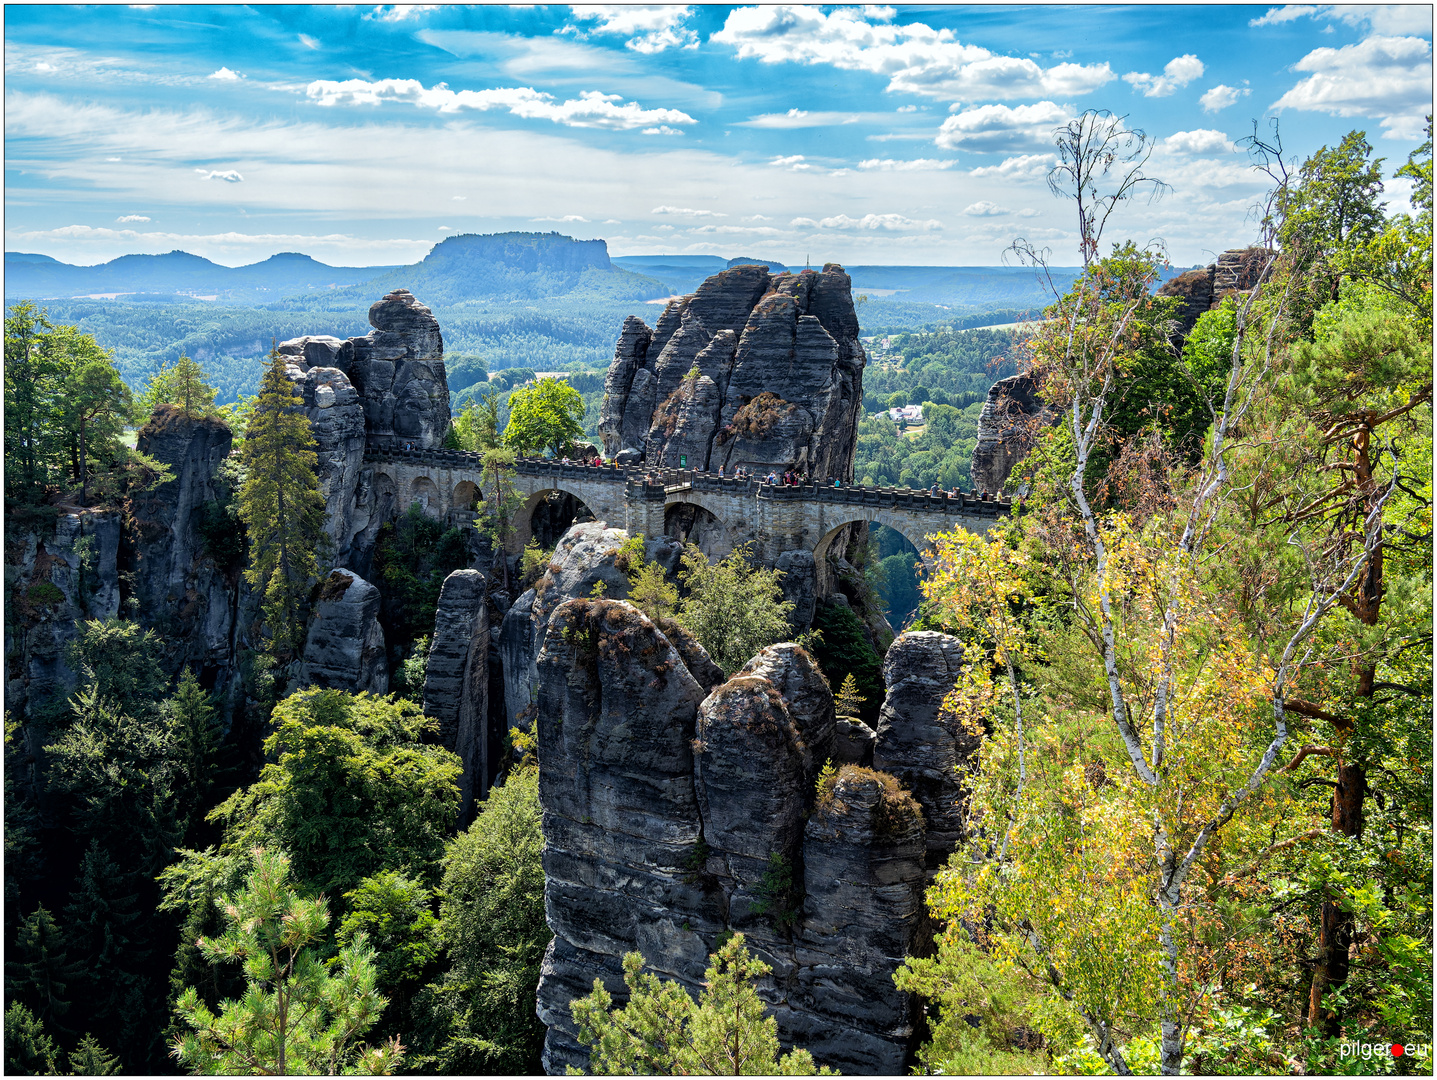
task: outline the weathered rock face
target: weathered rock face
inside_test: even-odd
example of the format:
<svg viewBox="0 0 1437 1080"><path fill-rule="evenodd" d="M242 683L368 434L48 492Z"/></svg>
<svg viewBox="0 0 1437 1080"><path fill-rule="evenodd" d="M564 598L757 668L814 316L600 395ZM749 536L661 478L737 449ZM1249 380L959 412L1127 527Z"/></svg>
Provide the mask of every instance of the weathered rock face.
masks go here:
<svg viewBox="0 0 1437 1080"><path fill-rule="evenodd" d="M626 602L579 596L553 610L537 666L537 713L548 922L556 935L544 963L538 995L538 1015L549 1026L543 1061L550 1074L588 1063L567 1006L598 978L623 1001L621 956L638 949L650 969L699 993L708 957L724 932L742 930L749 947L774 970L756 987L778 1021L781 1041L812 1048L821 1062L859 1073L899 1073L911 1035L907 998L894 990L891 974L911 946L921 905L924 842L921 811L890 775L842 771L830 802L807 818L818 770L833 739L832 695L806 652L792 643L765 648L741 673L709 692L691 672L708 660L696 645L681 651L664 630ZM774 866L792 877L793 889L780 889Z"/></svg>
<svg viewBox="0 0 1437 1080"><path fill-rule="evenodd" d="M328 336L306 336L281 343L278 349L290 364L290 375L303 395L318 445L320 481L329 514L328 528L334 540L336 564L346 565L356 550L356 539L373 532L392 511L393 499L374 489L373 478L361 467L365 441L413 446L422 449L439 447L447 431L450 419L441 330L429 309L403 289L394 290L371 306L368 319L375 329L365 336L343 340Z"/></svg>
<svg viewBox="0 0 1437 1080"><path fill-rule="evenodd" d="M550 616L557 607L569 599L591 595L596 584L603 581L606 597L622 598L628 595L628 576L614 564L620 547L628 538L627 533L596 521L572 525L557 543L547 571L530 590L521 595L505 615L498 636L504 671L505 705L509 726L532 727L532 703L536 700L535 677L537 660L543 647ZM671 567L676 562L679 547L671 541L661 538L646 542L646 557Z"/></svg>
<svg viewBox="0 0 1437 1080"><path fill-rule="evenodd" d="M838 717L835 722L834 762L841 764L854 764L867 767L872 764L873 752L876 739L876 732L860 719L851 717Z"/></svg>
<svg viewBox="0 0 1437 1080"><path fill-rule="evenodd" d="M923 915L924 816L915 801L891 776L847 764L840 769L830 797L816 804L802 840L806 895L803 908L803 936L794 951L800 974L788 1026L795 1041L809 1049L816 1059L845 1073L901 1075L913 1030L909 997L895 989L891 975L911 949Z"/></svg>
<svg viewBox="0 0 1437 1080"><path fill-rule="evenodd" d="M384 634L378 620L381 599L378 589L351 571L336 568L323 582L311 616L302 656L299 678L305 684L357 692L384 693L388 690L388 671Z"/></svg>
<svg viewBox="0 0 1437 1080"><path fill-rule="evenodd" d="M119 511L84 511L61 513L51 530L35 530L7 536L5 566L7 616L5 626L6 685L5 708L16 715L65 699L78 681L66 653L81 619L114 617L119 610L120 594L117 566L122 527Z"/></svg>
<svg viewBox="0 0 1437 1080"><path fill-rule="evenodd" d="M1013 469L1028 453L1044 429L1056 421L1057 413L1043 402L1039 394L1039 380L1034 374L1024 373L1000 380L991 387L979 418L977 440L971 459L970 472L974 491L997 494L1002 491Z"/></svg>
<svg viewBox="0 0 1437 1080"><path fill-rule="evenodd" d="M229 427L220 419L186 416L181 409L167 405L159 407L138 434L137 448L172 468L173 479L131 499L134 527L134 587L140 622L161 632L171 644L163 660L172 675L189 665L202 679L208 671L214 678L214 688L220 692L233 674L236 598L240 587L237 575L231 576L208 553L200 528L204 503L224 496L216 474L231 450L232 436Z"/></svg>
<svg viewBox="0 0 1437 1080"><path fill-rule="evenodd" d="M459 782L461 795L460 822L469 820L475 800L486 796L492 772L491 745L495 740L490 730L488 701L489 621L485 576L476 570L458 570L449 575L441 588L428 658L423 696L423 713L438 720L440 743L458 754L464 766Z"/></svg>
<svg viewBox="0 0 1437 1080"><path fill-rule="evenodd" d="M700 470L743 465L762 471L795 467L817 476L850 478L862 396L863 354L848 276L836 263L819 272L773 274L763 265L739 265L707 279L694 294L670 302L652 330L635 316L626 319L605 384L606 400L599 427L608 455L627 449L643 451L647 462L678 465L681 457Z"/></svg>
<svg viewBox="0 0 1437 1080"><path fill-rule="evenodd" d="M1202 313L1219 305L1228 295L1253 289L1263 277L1276 253L1263 247L1225 250L1216 262L1203 269L1188 271L1164 283L1157 291L1157 296L1178 298L1181 302L1178 314L1178 324L1172 340L1179 348Z"/></svg>
<svg viewBox="0 0 1437 1080"><path fill-rule="evenodd" d="M795 637L809 628L812 624L817 605L817 567L815 557L811 551L797 549L781 553L774 566L784 574L779 583L783 593L783 600L795 604L788 620L791 630Z"/></svg>
<svg viewBox="0 0 1437 1080"><path fill-rule="evenodd" d="M873 757L874 768L894 774L921 804L926 825L927 863L930 874L941 866L963 835L965 794L957 773L979 746L979 738L967 732L956 717L942 709L942 702L959 677L964 653L960 641L946 634L926 631L899 634L884 658L883 675L887 692L881 711Z"/></svg>

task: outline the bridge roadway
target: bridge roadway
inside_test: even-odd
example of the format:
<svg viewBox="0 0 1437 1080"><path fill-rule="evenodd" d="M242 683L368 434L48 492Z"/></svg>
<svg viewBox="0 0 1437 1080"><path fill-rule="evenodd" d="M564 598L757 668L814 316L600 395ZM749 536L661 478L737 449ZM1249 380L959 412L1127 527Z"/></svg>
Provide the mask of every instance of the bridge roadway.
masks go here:
<svg viewBox="0 0 1437 1080"><path fill-rule="evenodd" d="M755 555L771 566L782 552L801 549L812 551L819 566L823 566L828 545L842 528L856 521L877 522L898 530L921 554L929 546L926 537L959 526L979 534L1012 511L1010 502L964 494L955 497L905 489L825 486L820 481L798 486L774 486L756 479L740 480L692 470L564 464L551 459L521 458L516 462L514 483L527 501L516 516L512 550L519 550L532 535L531 517L538 504L556 492L567 493L586 506L595 519L635 534L664 536L669 515L681 504L697 505L715 518L722 540L709 548L720 553L747 541L753 543ZM400 514L417 500L435 516L465 515L481 501L481 455L444 449L418 450L372 445L365 450L365 467L373 470L374 489L393 491Z"/></svg>

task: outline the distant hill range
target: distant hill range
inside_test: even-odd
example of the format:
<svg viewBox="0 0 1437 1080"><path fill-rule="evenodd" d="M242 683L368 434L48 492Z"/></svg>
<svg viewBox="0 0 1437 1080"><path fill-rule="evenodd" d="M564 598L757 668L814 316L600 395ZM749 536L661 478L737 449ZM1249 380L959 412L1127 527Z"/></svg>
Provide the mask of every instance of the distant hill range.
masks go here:
<svg viewBox="0 0 1437 1080"><path fill-rule="evenodd" d="M743 257L727 259L712 255L610 256L604 239L579 240L556 233L457 234L438 243L421 262L404 266L336 267L297 253L282 253L255 264L231 268L179 250L162 255L127 255L96 266L69 265L44 255L6 252L4 293L7 300L94 298L163 302L213 301L221 305L271 308L275 310L360 311L392 288L407 288L432 308L563 298L575 301L638 302L693 292L706 277L738 264L762 263L777 271L786 268L780 261ZM1021 309L1040 308L1052 298L1032 269L1000 266L892 266L848 265L855 294L867 294L877 307L912 304L976 310L998 307ZM1062 291L1074 280L1078 268L1053 268L1053 283Z"/></svg>
<svg viewBox="0 0 1437 1080"><path fill-rule="evenodd" d="M669 295L666 283L612 264L604 240L577 240L554 233L510 233L489 235L463 234L440 241L421 262L407 266L332 267L301 254L284 253L254 265L230 268L178 250L164 255L127 255L97 266L74 266L39 254L5 253L5 295L8 300L88 297L169 300L207 299L222 303L290 309L349 309L365 306L393 288L407 288L430 306L454 307L469 301L504 301L570 297L588 300L646 300Z"/></svg>
<svg viewBox="0 0 1437 1080"><path fill-rule="evenodd" d="M89 297L144 294L156 298L190 299L199 298L250 305L268 303L298 292L354 285L395 267L333 267L298 253L279 253L260 263L238 267L227 267L179 250L162 255L127 255L96 266L71 265L43 255L5 252L5 296L7 300Z"/></svg>

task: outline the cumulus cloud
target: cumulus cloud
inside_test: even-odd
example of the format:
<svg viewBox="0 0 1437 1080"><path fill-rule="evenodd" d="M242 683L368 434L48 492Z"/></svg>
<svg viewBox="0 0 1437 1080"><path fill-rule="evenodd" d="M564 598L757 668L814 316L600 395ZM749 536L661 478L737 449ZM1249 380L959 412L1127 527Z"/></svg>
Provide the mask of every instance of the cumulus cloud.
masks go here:
<svg viewBox="0 0 1437 1080"><path fill-rule="evenodd" d="M1386 136L1409 139L1419 137L1432 101L1431 45L1421 38L1374 36L1339 49L1319 48L1310 52L1294 66L1296 70L1310 73L1277 101L1273 108L1318 111L1341 117L1367 116L1380 119Z"/></svg>
<svg viewBox="0 0 1437 1080"><path fill-rule="evenodd" d="M1355 5L1286 5L1269 9L1265 14L1248 22L1251 27L1277 25L1308 17L1324 20L1338 20L1352 27L1368 27L1375 33L1389 35L1411 35L1432 34L1432 18L1429 6L1420 4L1384 5Z"/></svg>
<svg viewBox="0 0 1437 1080"><path fill-rule="evenodd" d="M1129 82L1134 88L1150 98L1166 97L1203 75L1205 68L1200 59L1194 54L1186 54L1169 61L1160 77L1141 72L1129 72L1123 76L1123 80Z"/></svg>
<svg viewBox="0 0 1437 1080"><path fill-rule="evenodd" d="M1048 100L1029 105L1011 106L994 104L969 108L948 117L942 125L934 141L939 146L951 149L961 148L981 152L1007 152L1051 146L1053 129L1068 123L1070 111Z"/></svg>
<svg viewBox="0 0 1437 1080"><path fill-rule="evenodd" d="M711 36L710 41L735 47L739 57L769 63L828 64L838 68L889 76L888 91L958 99L1048 95L1065 96L1091 92L1116 77L1109 64L1085 65L1062 63L1045 69L1032 59L998 55L980 46L961 43L950 29L935 29L919 21L900 25L869 15L865 9L842 7L826 12L818 7L740 7L729 14L723 28Z"/></svg>
<svg viewBox="0 0 1437 1080"><path fill-rule="evenodd" d="M770 161L770 165L782 168L788 168L794 171L809 171L815 167L806 162L804 155L776 156Z"/></svg>
<svg viewBox="0 0 1437 1080"><path fill-rule="evenodd" d="M596 24L590 32L600 34L632 35L625 43L627 48L645 54L661 52L669 48L697 49L699 40L695 31L682 25L692 13L691 7L608 5L593 5L571 7L574 19Z"/></svg>
<svg viewBox="0 0 1437 1080"><path fill-rule="evenodd" d="M1224 133L1211 129L1197 129L1190 131L1181 131L1163 139L1163 147L1169 152L1190 155L1203 155L1236 151L1236 146Z"/></svg>
<svg viewBox="0 0 1437 1080"><path fill-rule="evenodd" d="M578 98L557 102L553 95L525 87L454 91L442 82L429 89L414 79L352 80L317 80L307 84L306 95L321 106L378 104L387 101L405 102L447 114L470 108L481 112L499 108L524 119L547 119L566 126L628 130L656 125L694 124L696 119L679 110L664 108L645 109L636 102L622 102L620 95L607 95L597 91L583 91Z"/></svg>
<svg viewBox="0 0 1437 1080"><path fill-rule="evenodd" d="M791 226L801 228L817 228L833 230L848 230L894 232L921 232L942 230L942 222L935 220L918 221L898 214L868 214L859 219L843 214L823 218L817 221L805 217L795 218L790 222Z"/></svg>
<svg viewBox="0 0 1437 1080"><path fill-rule="evenodd" d="M1234 104L1241 98L1250 94L1251 90L1247 87L1236 88L1222 84L1218 84L1207 91L1201 96L1200 103L1204 111L1211 113L1219 111Z"/></svg>
<svg viewBox="0 0 1437 1080"><path fill-rule="evenodd" d="M868 171L933 171L950 169L957 164L957 160L930 159L920 158L909 160L881 159L869 159L859 162L857 169Z"/></svg>
<svg viewBox="0 0 1437 1080"><path fill-rule="evenodd" d="M222 171L208 170L198 168L194 171L199 174L203 180L219 180L231 183L243 182L243 178L241 174L233 170Z"/></svg>
<svg viewBox="0 0 1437 1080"><path fill-rule="evenodd" d="M990 201L982 200L969 205L962 212L966 215L976 217L990 217L1003 216L1012 212L1008 209L1000 206Z"/></svg>
<svg viewBox="0 0 1437 1080"><path fill-rule="evenodd" d="M118 223L146 223L152 220L149 216L134 214L129 215L121 216L116 219Z"/></svg>
<svg viewBox="0 0 1437 1080"><path fill-rule="evenodd" d="M723 213L699 209L662 205L653 208L650 213L654 214L675 216L691 218L720 218L728 216Z"/></svg>
<svg viewBox="0 0 1437 1080"><path fill-rule="evenodd" d="M1057 159L1055 154L1029 154L1006 158L999 165L978 167L970 171L970 175L976 177L996 177L1006 179L1020 179L1041 177L1046 175Z"/></svg>
<svg viewBox="0 0 1437 1080"><path fill-rule="evenodd" d="M223 66L212 74L207 78L222 81L237 81L245 77L240 75L228 68Z"/></svg>
<svg viewBox="0 0 1437 1080"><path fill-rule="evenodd" d="M658 125L660 126L646 128L642 129L642 134L649 135L674 136L680 136L685 133L681 130L665 125Z"/></svg>

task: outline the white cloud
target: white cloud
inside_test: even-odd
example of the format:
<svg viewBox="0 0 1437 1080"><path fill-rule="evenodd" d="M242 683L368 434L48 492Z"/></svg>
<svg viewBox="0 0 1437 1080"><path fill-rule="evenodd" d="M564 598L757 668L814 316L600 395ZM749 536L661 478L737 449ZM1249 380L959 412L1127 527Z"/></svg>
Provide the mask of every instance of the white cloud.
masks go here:
<svg viewBox="0 0 1437 1080"><path fill-rule="evenodd" d="M1222 132L1211 129L1196 129L1191 131L1181 131L1165 138L1163 144L1166 150L1172 153L1195 155L1203 155L1224 152L1235 152L1236 145Z"/></svg>
<svg viewBox="0 0 1437 1080"><path fill-rule="evenodd" d="M692 13L691 7L620 5L585 5L571 7L574 19L596 23L591 33L633 35L625 43L627 48L645 54L661 52L670 47L697 49L699 41L696 31L681 25Z"/></svg>
<svg viewBox="0 0 1437 1080"><path fill-rule="evenodd" d="M56 70L52 65L44 61L40 61L35 64L34 70L38 72L48 72Z"/></svg>
<svg viewBox="0 0 1437 1080"><path fill-rule="evenodd" d="M571 214L560 217L536 217L529 220L537 222L576 223L590 223L590 219L578 214Z"/></svg>
<svg viewBox="0 0 1437 1080"><path fill-rule="evenodd" d="M1007 158L998 165L978 167L969 172L972 177L996 177L1006 179L1020 179L1041 177L1046 175L1057 159L1055 154L1030 154Z"/></svg>
<svg viewBox="0 0 1437 1080"><path fill-rule="evenodd" d="M450 226L445 225L437 226L437 231L453 231Z"/></svg>
<svg viewBox="0 0 1437 1080"><path fill-rule="evenodd" d="M123 160L119 157L108 157L105 159L107 163L118 163Z"/></svg>
<svg viewBox="0 0 1437 1080"><path fill-rule="evenodd" d="M957 160L930 159L920 158L909 160L883 159L868 159L859 162L857 168L861 170L890 172L895 171L935 171L949 169L957 165Z"/></svg>
<svg viewBox="0 0 1437 1080"><path fill-rule="evenodd" d="M909 113L918 111L918 106L914 104L903 105L894 110L899 113Z"/></svg>
<svg viewBox="0 0 1437 1080"><path fill-rule="evenodd" d="M695 218L720 218L728 216L723 213L705 210L665 205L661 205L654 208L649 212L653 214Z"/></svg>
<svg viewBox="0 0 1437 1080"><path fill-rule="evenodd" d="M793 171L809 171L815 167L806 162L804 155L777 156L768 163L772 166L791 169Z"/></svg>
<svg viewBox="0 0 1437 1080"><path fill-rule="evenodd" d="M388 79L372 81L352 79L343 81L315 80L306 87L307 96L321 106L378 104L385 101L401 101L447 114L467 109L482 111L499 108L525 119L546 119L566 126L629 130L656 124L694 124L694 118L679 110L663 108L647 109L632 101L619 104L621 97L594 91L581 91L579 98L558 102L553 95L525 87L452 91L443 82L427 89L416 79Z"/></svg>
<svg viewBox="0 0 1437 1080"><path fill-rule="evenodd" d="M1234 104L1241 98L1250 95L1251 91L1247 86L1236 88L1222 84L1218 84L1207 91L1200 97L1200 103L1204 111L1211 113L1219 111Z"/></svg>
<svg viewBox="0 0 1437 1080"><path fill-rule="evenodd" d="M664 125L642 129L642 134L649 135L676 136L680 136L685 133L681 130Z"/></svg>
<svg viewBox="0 0 1437 1080"><path fill-rule="evenodd" d="M750 222L769 221L773 219L767 215L757 214L756 215L746 216L740 219L745 222Z"/></svg>
<svg viewBox="0 0 1437 1080"><path fill-rule="evenodd" d="M856 219L844 214L823 218L816 223L820 228L839 230L859 230L893 232L933 231L942 229L942 222L935 220L918 221L895 213L881 214L870 214ZM791 224L808 223L810 227L814 224L810 218L795 219Z"/></svg>
<svg viewBox="0 0 1437 1080"><path fill-rule="evenodd" d="M149 217L144 215L134 214L122 216L116 219L118 223L147 223L153 220Z"/></svg>
<svg viewBox="0 0 1437 1080"><path fill-rule="evenodd" d="M965 215L975 217L990 217L1003 216L1012 212L1008 209L987 200L982 200L965 207L962 211Z"/></svg>
<svg viewBox="0 0 1437 1080"><path fill-rule="evenodd" d="M739 57L769 63L828 64L843 70L864 71L889 77L888 91L965 100L1023 95L1074 95L1093 91L1116 77L1110 66L1064 63L1045 69L1031 59L999 55L979 46L962 44L950 29L937 30L919 21L900 25L868 16L860 8L842 7L826 12L816 7L742 7L729 13L724 26L709 41L734 46Z"/></svg>
<svg viewBox="0 0 1437 1080"><path fill-rule="evenodd" d="M1431 45L1421 38L1375 36L1339 49L1319 48L1308 53L1294 67L1299 71L1310 73L1277 101L1273 107L1322 112L1341 117L1367 116L1380 119L1386 136L1408 139L1419 137L1432 101L1432 70Z"/></svg>
<svg viewBox="0 0 1437 1080"><path fill-rule="evenodd" d="M440 5L434 4L397 4L377 6L371 13L365 14L364 18L388 22L401 22L419 15L440 9Z"/></svg>
<svg viewBox="0 0 1437 1080"><path fill-rule="evenodd" d="M1051 146L1053 130L1067 123L1071 116L1070 111L1050 101L1044 101L1030 105L1010 106L998 104L985 105L966 109L947 118L934 141L937 145L950 149L962 148L979 152L1009 152Z"/></svg>
<svg viewBox="0 0 1437 1080"><path fill-rule="evenodd" d="M301 33L297 36L300 42L312 50L317 50L321 48L321 43L316 39L306 34Z"/></svg>
<svg viewBox="0 0 1437 1080"><path fill-rule="evenodd" d="M1352 27L1368 27L1374 33L1386 35L1430 35L1432 31L1432 18L1430 6L1420 4L1377 5L1286 5L1268 10L1263 16L1249 21L1251 27L1277 25L1306 17L1325 20L1338 20ZM1331 32L1330 24L1323 32Z"/></svg>
<svg viewBox="0 0 1437 1080"><path fill-rule="evenodd" d="M222 67L211 74L208 78L223 81L237 81L245 77L226 67Z"/></svg>
<svg viewBox="0 0 1437 1080"><path fill-rule="evenodd" d="M202 179L211 180L220 180L232 183L243 182L243 177L239 172L232 170L223 171L207 170L198 168L193 170L200 175Z"/></svg>
<svg viewBox="0 0 1437 1080"><path fill-rule="evenodd" d="M451 197L451 201L460 202L467 200L467 196L460 195L456 195Z"/></svg>
<svg viewBox="0 0 1437 1080"><path fill-rule="evenodd" d="M1161 77L1139 72L1129 72L1122 78L1149 98L1166 97L1203 75L1205 67L1195 54L1186 54L1170 61L1165 67Z"/></svg>

